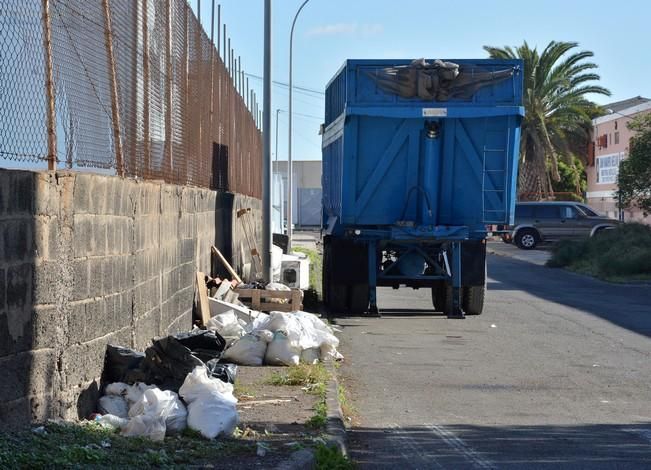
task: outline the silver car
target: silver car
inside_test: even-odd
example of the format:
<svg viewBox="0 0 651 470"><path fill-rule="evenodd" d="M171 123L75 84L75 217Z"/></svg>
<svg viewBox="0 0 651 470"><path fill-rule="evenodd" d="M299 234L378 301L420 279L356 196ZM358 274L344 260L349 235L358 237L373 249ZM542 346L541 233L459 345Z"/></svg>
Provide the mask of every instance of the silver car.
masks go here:
<svg viewBox="0 0 651 470"><path fill-rule="evenodd" d="M573 239L593 236L600 231L616 227L621 222L617 220L602 216L585 204L574 202L547 202L522 202L516 204L515 215L515 224L503 231L502 238L507 243L514 242L519 248L527 250L534 249L539 243L557 241L563 239Z"/></svg>

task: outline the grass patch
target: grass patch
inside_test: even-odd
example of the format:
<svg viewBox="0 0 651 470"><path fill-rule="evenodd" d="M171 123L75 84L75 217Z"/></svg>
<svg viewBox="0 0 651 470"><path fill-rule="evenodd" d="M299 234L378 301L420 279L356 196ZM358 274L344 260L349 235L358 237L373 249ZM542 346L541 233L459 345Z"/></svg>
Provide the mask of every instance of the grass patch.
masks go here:
<svg viewBox="0 0 651 470"><path fill-rule="evenodd" d="M344 419L348 419L352 420L353 416L356 414L356 410L347 397L348 393L343 385L339 384L337 392L338 396L338 400L344 417Z"/></svg>
<svg viewBox="0 0 651 470"><path fill-rule="evenodd" d="M31 469L65 468L86 466L95 467L126 468L160 468L204 464L244 455L254 455L256 450L252 443L228 439L210 441L186 432L175 436L168 437L162 442L155 442L145 438L123 437L113 430L92 422L63 424L48 423L44 426L46 433L36 434L30 430L26 430L12 433L0 433L0 468Z"/></svg>
<svg viewBox="0 0 651 470"><path fill-rule="evenodd" d="M340 453L338 448L321 444L316 447L315 451L316 469L319 470L353 470L358 467L349 458L344 456Z"/></svg>
<svg viewBox="0 0 651 470"><path fill-rule="evenodd" d="M326 391L326 384L330 377L328 372L322 363L312 365L304 364L289 367L286 371L273 373L269 380L269 384L281 386L284 385L305 387L307 392L318 396L318 400L314 408L315 414L306 422L306 426L316 429L324 428L327 420Z"/></svg>
<svg viewBox="0 0 651 470"><path fill-rule="evenodd" d="M322 363L312 365L310 364L301 364L289 367L286 371L280 372L274 372L268 382L273 385L279 385L301 386L308 387L326 383L329 378L329 374Z"/></svg>
<svg viewBox="0 0 651 470"><path fill-rule="evenodd" d="M565 240L556 245L553 249L551 259L547 262L547 266L554 267L563 267L573 271L597 277L608 281L619 282L625 282L633 280L646 280L651 279L651 226L635 223L629 223L610 230L605 230L592 237L583 240L575 241Z"/></svg>
<svg viewBox="0 0 651 470"><path fill-rule="evenodd" d="M240 382L237 378L235 381L233 393L235 397L239 399L244 396L251 397L256 397L255 391L250 385L244 384Z"/></svg>
<svg viewBox="0 0 651 470"><path fill-rule="evenodd" d="M315 250L313 250L303 247L295 247L292 251L302 253L307 255L310 261L310 272L309 279L310 288L305 293L304 304L308 304L314 299L317 303L319 298L322 298L322 255ZM309 298L311 297L316 297L313 299Z"/></svg>

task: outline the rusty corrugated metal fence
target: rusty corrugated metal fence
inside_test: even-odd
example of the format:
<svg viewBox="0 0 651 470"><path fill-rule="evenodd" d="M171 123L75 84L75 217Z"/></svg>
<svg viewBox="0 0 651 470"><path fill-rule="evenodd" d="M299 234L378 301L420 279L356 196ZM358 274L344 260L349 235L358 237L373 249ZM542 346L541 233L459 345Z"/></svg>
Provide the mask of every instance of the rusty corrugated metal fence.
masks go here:
<svg viewBox="0 0 651 470"><path fill-rule="evenodd" d="M240 59L235 56L221 21L207 34L185 0L1 0L0 5L0 160L16 162L12 166L27 167L36 163L73 169L85 167L126 176L165 180L170 183L194 185L261 197L262 144L260 130L260 111L254 94L245 82Z"/></svg>

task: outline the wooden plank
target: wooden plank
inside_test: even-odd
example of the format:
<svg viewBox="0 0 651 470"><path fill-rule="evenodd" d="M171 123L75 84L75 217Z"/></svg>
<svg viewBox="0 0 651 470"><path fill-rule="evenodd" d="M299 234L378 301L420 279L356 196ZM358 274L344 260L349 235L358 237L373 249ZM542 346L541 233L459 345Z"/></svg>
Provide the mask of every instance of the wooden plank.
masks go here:
<svg viewBox="0 0 651 470"><path fill-rule="evenodd" d="M208 294L205 282L205 274L202 272L196 272L197 290L197 309L203 325L205 326L210 319L210 310L208 298Z"/></svg>
<svg viewBox="0 0 651 470"><path fill-rule="evenodd" d="M211 246L212 253L216 255L221 262L226 268L234 280L235 280L240 284L244 283L241 279L219 250L215 246Z"/></svg>

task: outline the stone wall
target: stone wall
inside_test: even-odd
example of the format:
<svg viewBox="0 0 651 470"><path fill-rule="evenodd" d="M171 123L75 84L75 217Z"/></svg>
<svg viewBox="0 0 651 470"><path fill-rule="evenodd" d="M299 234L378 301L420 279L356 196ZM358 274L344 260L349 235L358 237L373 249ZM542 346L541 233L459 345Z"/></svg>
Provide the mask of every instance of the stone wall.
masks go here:
<svg viewBox="0 0 651 470"><path fill-rule="evenodd" d="M113 343L143 350L153 337L191 329L195 271L211 272L210 246L218 240L229 245L239 267L251 262L240 256L238 233L224 233L218 208L224 196L208 190L89 174L37 172L0 170L0 371L0 427L53 417L74 418L87 416L95 404L106 344ZM261 202L237 195L227 195L233 202L224 209L234 218L235 205L241 200L259 206Z"/></svg>

